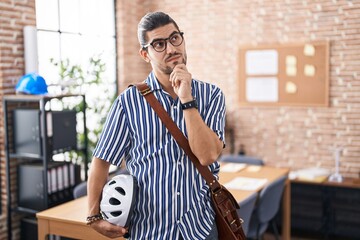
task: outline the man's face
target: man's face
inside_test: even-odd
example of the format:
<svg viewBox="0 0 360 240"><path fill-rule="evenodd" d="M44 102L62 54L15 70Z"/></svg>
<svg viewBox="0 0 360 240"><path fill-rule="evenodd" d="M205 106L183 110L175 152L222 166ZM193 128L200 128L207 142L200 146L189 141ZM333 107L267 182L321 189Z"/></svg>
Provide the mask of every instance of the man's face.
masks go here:
<svg viewBox="0 0 360 240"><path fill-rule="evenodd" d="M173 46L170 42L169 38L166 42L166 48L161 52L156 51L152 45L148 46L147 52L143 49L141 54L145 59L151 63L152 67L155 72L160 72L164 74L170 75L176 65L182 63L186 64L187 57L185 48L185 44L184 40L179 46ZM155 43L156 45L156 40L162 39L166 39L175 35L176 36L180 37L179 32L175 26L171 23L148 32L147 31L147 35L148 43Z"/></svg>

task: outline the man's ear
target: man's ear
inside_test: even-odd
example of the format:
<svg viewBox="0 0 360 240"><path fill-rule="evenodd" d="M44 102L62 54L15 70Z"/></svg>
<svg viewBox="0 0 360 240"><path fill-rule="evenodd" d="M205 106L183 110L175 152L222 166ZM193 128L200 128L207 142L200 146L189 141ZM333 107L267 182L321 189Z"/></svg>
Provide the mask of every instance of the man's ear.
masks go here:
<svg viewBox="0 0 360 240"><path fill-rule="evenodd" d="M139 53L142 58L147 62L150 62L150 59L148 57L148 52L142 48L140 48Z"/></svg>

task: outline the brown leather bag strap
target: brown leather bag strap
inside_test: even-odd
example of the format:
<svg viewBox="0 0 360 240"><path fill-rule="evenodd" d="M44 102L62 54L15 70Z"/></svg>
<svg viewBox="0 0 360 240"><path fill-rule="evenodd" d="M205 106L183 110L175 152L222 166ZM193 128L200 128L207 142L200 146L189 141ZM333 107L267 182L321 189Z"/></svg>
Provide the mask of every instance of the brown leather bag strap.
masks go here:
<svg viewBox="0 0 360 240"><path fill-rule="evenodd" d="M201 165L197 157L193 153L191 149L187 139L175 123L168 114L160 103L155 97L149 86L144 82L134 84L142 95L143 95L150 105L154 110L162 121L166 127L173 136L178 144L185 152L189 157L193 163L205 180L213 192L215 192L221 189L221 185L216 179L211 172L208 167Z"/></svg>

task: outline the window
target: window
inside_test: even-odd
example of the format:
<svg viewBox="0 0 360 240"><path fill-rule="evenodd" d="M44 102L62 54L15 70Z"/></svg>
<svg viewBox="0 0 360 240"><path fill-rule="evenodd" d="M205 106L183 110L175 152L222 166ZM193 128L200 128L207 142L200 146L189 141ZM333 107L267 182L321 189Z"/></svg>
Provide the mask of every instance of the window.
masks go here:
<svg viewBox="0 0 360 240"><path fill-rule="evenodd" d="M113 98L116 94L116 47L115 24L115 0L36 0L37 37L38 41L39 74L43 76L49 86L48 90L50 94L70 93L79 93L86 94L87 107L87 114L92 117L87 119L88 134L90 151L96 142L98 136L98 132L112 102ZM66 84L74 84L79 83L78 79L61 79L59 72L59 67L54 65L54 62L69 61L71 66L79 66L84 72L85 79L90 63L90 58L101 59L101 62L105 64L105 71L102 73L101 82L92 85L85 88L82 86L77 87L77 92L64 92ZM86 79L83 81L92 81L92 79ZM54 59L52 63L50 59Z"/></svg>
<svg viewBox="0 0 360 240"><path fill-rule="evenodd" d="M39 73L45 78L48 84L56 84L59 80L58 69L49 61L52 59L59 61L68 59L73 64L79 64L85 68L88 63L90 57L99 56L106 64L106 69L105 79L115 84L116 73L115 20L114 0L36 0L36 12L38 36Z"/></svg>

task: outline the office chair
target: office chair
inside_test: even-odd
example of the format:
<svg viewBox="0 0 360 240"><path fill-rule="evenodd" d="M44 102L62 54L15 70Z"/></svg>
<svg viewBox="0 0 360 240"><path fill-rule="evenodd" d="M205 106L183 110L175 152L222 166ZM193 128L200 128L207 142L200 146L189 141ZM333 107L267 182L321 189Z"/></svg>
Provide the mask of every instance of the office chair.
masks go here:
<svg viewBox="0 0 360 240"><path fill-rule="evenodd" d="M251 218L252 213L254 209L258 195L256 192L252 194L247 198L241 202L239 204L240 208L238 211L239 216L244 220L242 226L245 236L247 236L247 234Z"/></svg>
<svg viewBox="0 0 360 240"><path fill-rule="evenodd" d="M73 195L74 199L76 199L84 196L87 195L87 181L83 181L85 182L82 182L75 186L73 190Z"/></svg>
<svg viewBox="0 0 360 240"><path fill-rule="evenodd" d="M258 201L252 214L248 231L247 237L253 239L257 239L264 234L270 222L272 225L276 239L279 240L279 234L275 223L274 218L277 213L279 209L280 204L282 195L287 177L284 176L270 184L261 190Z"/></svg>
<svg viewBox="0 0 360 240"><path fill-rule="evenodd" d="M74 199L82 197L87 195L87 181L83 181L74 187L73 191L73 195ZM124 168L119 168L113 173L112 173L113 175L124 174L128 174L128 171Z"/></svg>
<svg viewBox="0 0 360 240"><path fill-rule="evenodd" d="M228 154L226 155L222 155L219 160L221 162L226 162L241 163L245 163L251 165L259 165L263 166L264 164L263 160L253 157L242 155L234 155Z"/></svg>

